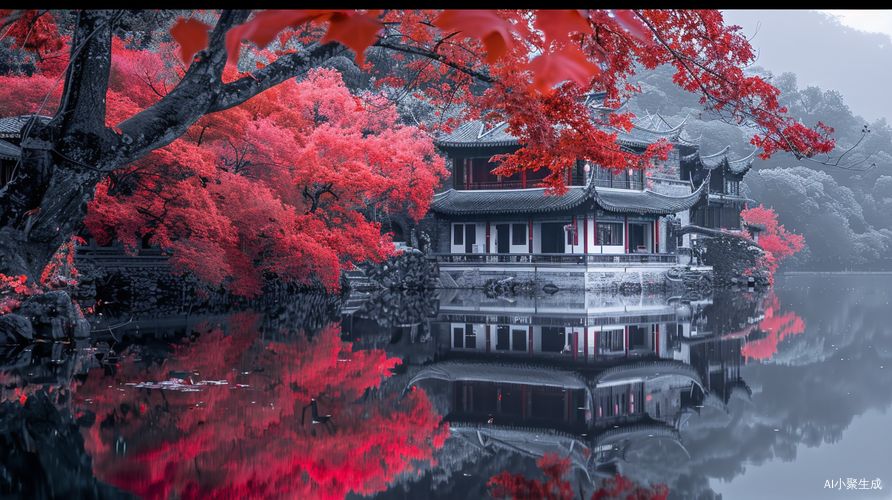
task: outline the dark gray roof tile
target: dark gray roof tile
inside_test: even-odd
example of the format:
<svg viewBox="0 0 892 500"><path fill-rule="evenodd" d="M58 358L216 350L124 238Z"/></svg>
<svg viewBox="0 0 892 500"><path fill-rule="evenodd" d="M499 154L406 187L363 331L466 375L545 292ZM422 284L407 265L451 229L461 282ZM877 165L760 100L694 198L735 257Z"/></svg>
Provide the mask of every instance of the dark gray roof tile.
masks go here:
<svg viewBox="0 0 892 500"><path fill-rule="evenodd" d="M439 147L469 147L485 145L490 146L515 146L519 145L518 140L507 132L507 123L503 122L496 125L491 128L487 129L481 119L461 124L449 134L435 141L435 144Z"/></svg>
<svg viewBox="0 0 892 500"><path fill-rule="evenodd" d="M707 192L706 183L703 183L697 190L688 195L679 197L660 194L648 190L642 191L598 188L594 189L594 197L599 206L608 211L666 215L685 211L693 207Z"/></svg>
<svg viewBox="0 0 892 500"><path fill-rule="evenodd" d="M0 118L0 137L19 137L21 130L27 123L31 116L32 115L24 115L20 116L16 116L3 118ZM51 118L47 116L39 115L44 122L48 122Z"/></svg>
<svg viewBox="0 0 892 500"><path fill-rule="evenodd" d="M506 190L493 190L459 191L452 189L436 195L431 204L431 211L438 213L452 215L459 215L531 213L542 213L569 209L577 206L589 199L585 187L570 187L568 192L563 195L545 195L545 188Z"/></svg>
<svg viewBox="0 0 892 500"><path fill-rule="evenodd" d="M453 189L435 195L430 208L432 212L448 215L484 215L545 213L571 209L579 206L589 200L595 200L605 211L665 215L688 210L701 200L707 191L705 183L694 192L684 196L668 196L649 191L639 191L601 188L569 187L569 191L563 195L545 195L545 188L508 190L491 190L457 191Z"/></svg>

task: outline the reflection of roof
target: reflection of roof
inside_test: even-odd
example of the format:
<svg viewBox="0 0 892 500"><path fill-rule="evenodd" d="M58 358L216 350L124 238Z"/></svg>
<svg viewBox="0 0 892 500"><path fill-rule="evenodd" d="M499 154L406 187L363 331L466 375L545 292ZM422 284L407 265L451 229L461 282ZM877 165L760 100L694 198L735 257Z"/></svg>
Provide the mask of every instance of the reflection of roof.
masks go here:
<svg viewBox="0 0 892 500"><path fill-rule="evenodd" d="M597 387L649 380L669 376L680 376L689 379L703 389L703 379L693 367L680 361L672 360L660 360L639 363L619 365L606 370L599 375L596 382Z"/></svg>
<svg viewBox="0 0 892 500"><path fill-rule="evenodd" d="M504 445L510 442L513 449L521 449L535 456L541 456L541 449L550 448L553 452L555 447L563 448L565 453L572 449L581 448L585 446L581 437L570 433L542 427L519 427L485 423L459 422L449 422L450 434L463 436L479 442L483 446L487 445L486 439L496 441L500 444Z"/></svg>
<svg viewBox="0 0 892 500"><path fill-rule="evenodd" d="M448 381L483 381L499 383L524 384L557 387L567 389L587 389L585 382L573 372L567 372L538 366L519 364L464 361L447 361L429 365L421 369L409 383L410 386L422 380L429 379L436 379Z"/></svg>
<svg viewBox="0 0 892 500"><path fill-rule="evenodd" d="M542 213L568 210L579 206L588 200L594 200L605 210L615 212L624 212L665 215L684 211L694 206L707 190L702 184L697 191L684 196L672 196L660 194L647 190L641 191L601 188L588 189L580 186L569 187L565 195L545 195L545 188L506 190L457 191L453 189L435 195L430 207L432 212L453 215L511 214L518 213Z"/></svg>
<svg viewBox="0 0 892 500"><path fill-rule="evenodd" d="M606 445L620 443L624 441L648 437L667 438L681 442L680 434L676 428L660 422L653 422L651 423L641 423L610 429L598 435L595 441L595 447L599 448Z"/></svg>
<svg viewBox="0 0 892 500"><path fill-rule="evenodd" d="M464 147L487 146L519 146L518 140L507 132L507 122L502 122L487 129L482 119L469 122L463 123L457 127L450 133L444 137L435 141L435 144L439 147Z"/></svg>
<svg viewBox="0 0 892 500"><path fill-rule="evenodd" d="M506 449L539 459L548 453L557 453L561 458L570 457L572 465L585 470L590 451L583 438L567 433L550 429L531 427L516 427L496 425L459 422L449 422L449 430L451 436L460 438L475 447L484 449L493 448Z"/></svg>
<svg viewBox="0 0 892 500"><path fill-rule="evenodd" d="M726 405L724 401L714 393L710 393L703 398L702 405L708 407L714 408L721 411L726 414L730 416L730 412Z"/></svg>

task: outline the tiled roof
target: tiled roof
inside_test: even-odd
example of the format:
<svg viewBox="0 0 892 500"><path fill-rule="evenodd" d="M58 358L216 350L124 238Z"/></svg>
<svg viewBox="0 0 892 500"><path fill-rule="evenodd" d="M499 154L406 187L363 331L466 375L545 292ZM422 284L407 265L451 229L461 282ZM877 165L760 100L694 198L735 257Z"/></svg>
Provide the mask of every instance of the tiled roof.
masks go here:
<svg viewBox="0 0 892 500"><path fill-rule="evenodd" d="M6 141L0 140L0 159L9 160L16 160L20 157L21 151L19 147Z"/></svg>
<svg viewBox="0 0 892 500"><path fill-rule="evenodd" d="M20 116L16 116L12 117L0 118L0 137L18 137L20 134L22 129L30 119L31 115L24 115ZM50 120L50 117L39 115L45 122Z"/></svg>
<svg viewBox="0 0 892 500"><path fill-rule="evenodd" d="M695 192L680 197L664 195L655 192L600 188L570 187L568 192L562 196L552 195L544 195L545 188L508 190L474 191L457 191L452 189L434 196L430 209L436 213L451 215L490 215L523 213L527 214L552 212L572 209L589 200L594 200L606 211L664 215L685 211L694 206L704 195L707 191L705 183Z"/></svg>
<svg viewBox="0 0 892 500"><path fill-rule="evenodd" d="M484 125L481 119L461 124L449 134L435 141L435 144L439 147L469 147L485 145L488 146L519 146L518 140L507 132L507 122L502 122L488 129Z"/></svg>
<svg viewBox="0 0 892 500"><path fill-rule="evenodd" d="M451 215L502 214L525 213L540 213L564 210L574 208L588 199L586 188L581 187L570 187L568 192L562 196L553 195L545 196L545 188L506 190L490 190L458 191L451 189L442 193L435 195L430 208L433 212Z"/></svg>
<svg viewBox="0 0 892 500"><path fill-rule="evenodd" d="M648 115L642 118L636 118L633 122L634 128L629 132L608 127L604 127L605 131L617 133L617 142L622 145L633 147L645 147L662 139L672 143L692 144L692 140L684 134L684 127L687 117L682 122L675 126L670 125L658 115ZM507 123L503 122L487 129L481 119L461 124L449 134L435 141L438 147L509 146L519 146L518 139L507 132Z"/></svg>
<svg viewBox="0 0 892 500"><path fill-rule="evenodd" d="M754 161L757 149L745 157L733 160L729 159L730 146L727 146L718 152L708 155L703 155L698 152L688 155L683 159L687 161L694 160L698 157L706 169L711 170L727 164L729 171L736 175L743 175L750 169Z"/></svg>
<svg viewBox="0 0 892 500"><path fill-rule="evenodd" d="M746 157L734 160L729 160L729 167L732 173L739 175L745 174L751 167L755 159L757 150L754 150Z"/></svg>
<svg viewBox="0 0 892 500"><path fill-rule="evenodd" d="M672 143L690 143L690 139L683 135L685 125L687 118L674 127L665 122L662 118L657 115L647 115L641 118L636 118L633 122L634 128L628 132L621 130L617 130L617 141L619 144L638 147L645 147L662 139Z"/></svg>
<svg viewBox="0 0 892 500"><path fill-rule="evenodd" d="M666 215L685 211L693 207L707 192L707 184L703 183L697 190L688 195L679 197L660 194L648 190L640 191L600 188L595 188L594 193L595 200L604 210L616 212L629 212Z"/></svg>

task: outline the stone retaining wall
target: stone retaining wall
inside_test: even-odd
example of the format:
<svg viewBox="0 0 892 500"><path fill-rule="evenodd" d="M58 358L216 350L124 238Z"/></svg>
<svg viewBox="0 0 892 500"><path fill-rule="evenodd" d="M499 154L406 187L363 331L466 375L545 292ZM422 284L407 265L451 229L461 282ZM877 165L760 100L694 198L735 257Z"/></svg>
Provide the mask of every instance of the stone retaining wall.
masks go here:
<svg viewBox="0 0 892 500"><path fill-rule="evenodd" d="M641 290L661 290L667 285L666 272L670 267L662 267L597 268L593 270L539 269L511 270L480 267L463 267L450 268L440 264L439 288L474 289L483 289L488 282L512 279L519 282L533 282L538 289L549 286L562 290L582 290L612 292L619 292Z"/></svg>

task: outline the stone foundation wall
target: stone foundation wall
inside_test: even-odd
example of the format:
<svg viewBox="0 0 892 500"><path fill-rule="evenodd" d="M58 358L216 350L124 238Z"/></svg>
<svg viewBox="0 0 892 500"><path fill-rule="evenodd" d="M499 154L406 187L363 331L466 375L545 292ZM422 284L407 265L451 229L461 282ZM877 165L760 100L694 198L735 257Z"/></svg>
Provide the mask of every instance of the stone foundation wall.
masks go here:
<svg viewBox="0 0 892 500"><path fill-rule="evenodd" d="M483 289L488 281L512 279L519 282L534 282L536 287L540 289L549 285L561 290L582 290L612 292L625 292L643 290L662 290L667 285L666 274L668 267L640 268L601 268L587 271L583 270L567 271L558 269L516 270L504 270L481 268L463 268L451 269L440 265L439 288L474 289Z"/></svg>
<svg viewBox="0 0 892 500"><path fill-rule="evenodd" d="M104 308L125 310L130 314L150 314L154 316L175 315L187 310L192 305L205 302L209 295L199 283L198 279L191 275L175 275L167 265L142 265L137 261L131 265L120 263L106 265L100 261L81 259L77 264L81 274L80 285L74 292L75 296L82 304L89 305L91 300L102 299Z"/></svg>

